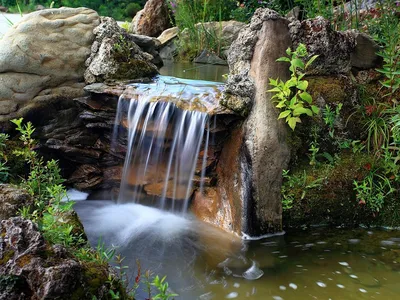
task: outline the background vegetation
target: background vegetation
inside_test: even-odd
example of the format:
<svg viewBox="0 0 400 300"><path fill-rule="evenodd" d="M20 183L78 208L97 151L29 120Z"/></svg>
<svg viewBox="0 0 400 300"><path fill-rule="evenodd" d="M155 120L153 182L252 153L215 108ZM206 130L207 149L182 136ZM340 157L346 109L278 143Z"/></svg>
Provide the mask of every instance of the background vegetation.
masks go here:
<svg viewBox="0 0 400 300"><path fill-rule="evenodd" d="M87 7L96 10L101 16L110 16L119 21L125 21L123 20L131 21L135 14L144 7L146 0L75 0L16 0L0 0L0 5L10 8L10 11L18 13L17 3L23 11L34 11L37 5L42 5L45 7L55 7L55 8L63 6L70 7Z"/></svg>

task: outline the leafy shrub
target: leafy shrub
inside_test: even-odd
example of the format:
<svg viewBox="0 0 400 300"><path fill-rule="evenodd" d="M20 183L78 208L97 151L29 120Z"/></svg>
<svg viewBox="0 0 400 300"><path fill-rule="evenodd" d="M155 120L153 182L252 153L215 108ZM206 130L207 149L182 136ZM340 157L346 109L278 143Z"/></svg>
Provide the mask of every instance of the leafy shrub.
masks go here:
<svg viewBox="0 0 400 300"><path fill-rule="evenodd" d="M129 17L134 17L138 11L142 9L142 7L137 3L130 3L126 6L125 11L125 15Z"/></svg>
<svg viewBox="0 0 400 300"><path fill-rule="evenodd" d="M283 81L279 78L275 80L270 77L270 85L274 87L267 91L275 93L272 97L272 99L276 99L277 104L276 107L283 110L277 119L285 118L286 121L291 129L295 130L296 124L301 122L300 116L305 114L311 116L318 114L319 108L312 104L312 97L307 91L308 85L308 81L303 79L306 74L301 71L305 71L313 62L318 57L316 56L311 57L305 64L302 59L308 56L308 55L305 45L300 44L294 52L289 48L285 51L289 57L280 57L277 61L290 63L291 78L287 81Z"/></svg>

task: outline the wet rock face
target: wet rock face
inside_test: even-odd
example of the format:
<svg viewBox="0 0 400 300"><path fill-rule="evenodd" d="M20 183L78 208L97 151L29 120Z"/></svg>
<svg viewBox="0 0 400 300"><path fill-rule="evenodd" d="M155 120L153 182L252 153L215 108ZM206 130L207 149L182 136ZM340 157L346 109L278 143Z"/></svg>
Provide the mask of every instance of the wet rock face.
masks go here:
<svg viewBox="0 0 400 300"><path fill-rule="evenodd" d="M150 0L146 2L143 10L139 11L133 19L130 30L134 33L147 36L156 37L160 35L163 31L171 27L170 17L167 5L164 0Z"/></svg>
<svg viewBox="0 0 400 300"><path fill-rule="evenodd" d="M329 21L321 17L316 17L318 18L301 21L296 20L289 24L289 30L292 43L292 48L294 49L301 43L305 44L310 56L318 55L318 57L311 67L307 70L307 74L318 75L346 73L350 71L352 66L351 61L351 54L354 50L356 46L356 41L354 36L350 31L338 32L333 30Z"/></svg>
<svg viewBox="0 0 400 300"><path fill-rule="evenodd" d="M152 77L158 74L158 70L154 63L158 60L152 55L143 51L134 41L138 42L138 37L129 35L126 31L119 27L114 19L107 17L102 17L100 25L94 29L95 39L91 48L91 52L90 56L86 61L85 81L88 83L102 82L113 79L134 79L148 77ZM139 40L144 43L143 39Z"/></svg>
<svg viewBox="0 0 400 300"><path fill-rule="evenodd" d="M282 227L280 190L282 179L282 170L287 166L290 155L286 140L286 126L281 120L277 120L278 112L271 100L271 94L266 92L268 85L268 78L285 78L289 75L287 67L275 61L285 54L286 49L291 45L288 26L289 21L270 9L258 9L254 15L250 24L241 31L237 40L232 44L228 58L229 66L231 71L226 88L226 94L220 103L243 115L249 115L242 128L243 133L242 138L229 150L224 148L219 165L223 165L230 161L230 169L232 174L226 174L226 183L221 186L220 195L232 195L227 197L234 199L231 210L235 212L235 216L236 232L241 231L251 235L256 235L279 231ZM230 158L229 152L236 152L235 159Z"/></svg>
<svg viewBox="0 0 400 300"><path fill-rule="evenodd" d="M21 208L28 206L32 204L32 199L30 195L26 191L8 184L0 184L0 220L3 220L15 216Z"/></svg>
<svg viewBox="0 0 400 300"><path fill-rule="evenodd" d="M28 220L19 217L15 217L1 221L0 226L0 299L92 299L94 295L99 299L104 299L108 292L107 283L108 266L97 265L96 272L91 271L90 267L75 260L67 250L60 245L48 246L35 224Z"/></svg>
<svg viewBox="0 0 400 300"><path fill-rule="evenodd" d="M39 107L45 103L59 99L79 97L84 93L82 89L85 84L83 78L85 68L84 63L90 53L90 48L94 38L93 30L99 23L99 16L94 10L83 8L63 8L59 9L50 9L39 11L26 15L7 32L0 41L0 122L8 120L25 115L29 110Z"/></svg>

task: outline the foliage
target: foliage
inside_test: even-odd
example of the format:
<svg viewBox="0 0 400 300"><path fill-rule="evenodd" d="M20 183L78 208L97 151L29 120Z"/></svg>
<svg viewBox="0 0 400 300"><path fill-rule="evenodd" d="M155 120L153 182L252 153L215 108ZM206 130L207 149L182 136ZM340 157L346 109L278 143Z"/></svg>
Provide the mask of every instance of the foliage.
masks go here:
<svg viewBox="0 0 400 300"><path fill-rule="evenodd" d="M60 244L67 248L80 261L92 262L100 265L109 264L114 258L116 263L115 268L118 272L117 276L110 273L108 278L108 282L110 287L109 292L111 299L134 299L135 292L139 285L140 275L140 266L139 264L138 276L132 286L125 270L129 267L122 265L124 259L119 255L116 254L116 247L106 248L100 240L97 247L94 251L82 236L83 232L76 232L76 226L73 220L73 214L72 209L74 202L70 201L62 202L66 197L66 192L60 173L57 161L51 160L45 163L42 157L39 157L35 150L37 146L36 142L32 136L35 130L31 122L24 123L22 118L10 121L16 125L16 130L21 134L19 139L23 142L24 148L14 150L15 153L23 158L28 165L30 169L29 175L26 179L22 179L22 186L28 190L34 199L34 208L25 207L20 210L21 216L37 223L39 228L47 242L51 244ZM168 292L168 283L165 282L165 276L161 281L157 275L153 280L152 283L158 291L157 295L149 299L169 299L176 295ZM8 135L0 134L0 159L6 155L3 152ZM121 286L125 288L127 292L122 295L119 290Z"/></svg>
<svg viewBox="0 0 400 300"><path fill-rule="evenodd" d="M229 19L230 13L235 5L233 0L195 0L191 1L179 0L170 0L168 3L172 15L176 25L179 29L179 46L178 44L179 55L184 59L186 58L191 59L198 55L201 51L206 49L213 52L217 55L221 55L221 51L224 46L221 34L222 28L220 26L216 28L207 25L207 22L220 22Z"/></svg>
<svg viewBox="0 0 400 300"><path fill-rule="evenodd" d="M290 0L289 1L283 0L271 0L267 1L257 0L246 0L237 2L237 6L236 9L232 10L230 17L235 20L242 22L249 22L255 11L259 8L267 8L272 9L283 15L290 9L293 8L293 2Z"/></svg>
<svg viewBox="0 0 400 300"><path fill-rule="evenodd" d="M151 299L156 300L166 300L179 295L172 293L169 292L169 286L167 282L165 282L166 276L164 276L161 280L158 275L154 277L152 284L157 289L158 293Z"/></svg>
<svg viewBox="0 0 400 300"><path fill-rule="evenodd" d="M10 12L30 12L35 10L36 5L40 4L50 8L54 7L56 8L64 6L67 7L87 7L96 10L101 16L110 16L117 20L127 20L131 21L132 17L143 7L147 0L136 0L132 1L128 0L53 0L42 1L34 0L0 0L0 4L3 6L9 7Z"/></svg>
<svg viewBox="0 0 400 300"><path fill-rule="evenodd" d="M323 110L323 119L325 123L328 127L328 132L330 137L333 138L334 138L334 133L335 127L334 129L335 122L339 119L340 115L340 111L342 108L343 103L339 103L334 110L327 104Z"/></svg>
<svg viewBox="0 0 400 300"><path fill-rule="evenodd" d="M8 140L9 136L8 134L1 133L0 136L0 183L2 183L7 182L7 181L9 177L9 168L7 165L7 156L5 152L6 142Z"/></svg>
<svg viewBox="0 0 400 300"><path fill-rule="evenodd" d="M308 81L304 79L306 69L312 64L317 57L316 55L312 56L306 63L302 62L304 58L308 57L308 53L304 44L299 44L296 50L292 51L289 47L286 52L289 57L280 57L277 61L290 63L291 78L285 82L280 79L273 80L275 79L270 78L270 85L274 87L267 91L275 93L272 97L272 99L276 99L277 104L276 107L283 110L279 115L278 119L284 118L292 130L295 130L296 124L301 122L300 117L305 114L311 117L319 113L319 108L312 104L312 97L307 91L308 85Z"/></svg>
<svg viewBox="0 0 400 300"><path fill-rule="evenodd" d="M300 175L290 175L288 170L283 170L283 177L284 181L281 192L282 194L282 206L283 210L288 210L292 208L294 201L298 200L299 201L303 200L306 196L307 192L312 189L321 188L324 178L315 178L307 176L305 169Z"/></svg>

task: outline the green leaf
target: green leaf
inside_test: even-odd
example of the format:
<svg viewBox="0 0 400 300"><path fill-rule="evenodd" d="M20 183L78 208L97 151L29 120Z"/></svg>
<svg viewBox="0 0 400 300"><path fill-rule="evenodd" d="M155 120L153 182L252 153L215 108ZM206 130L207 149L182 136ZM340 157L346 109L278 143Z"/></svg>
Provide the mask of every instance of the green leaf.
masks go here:
<svg viewBox="0 0 400 300"><path fill-rule="evenodd" d="M297 102L297 97L295 94L294 98L293 96L291 100L290 99L289 107L293 107Z"/></svg>
<svg viewBox="0 0 400 300"><path fill-rule="evenodd" d="M290 56L292 52L290 47L286 49L286 53L289 57Z"/></svg>
<svg viewBox="0 0 400 300"><path fill-rule="evenodd" d="M318 55L314 55L314 57L313 55L307 63L306 62L305 69L306 69L314 62L317 57L318 59Z"/></svg>
<svg viewBox="0 0 400 300"><path fill-rule="evenodd" d="M303 107L299 107L295 109L294 108L293 115L296 116L300 116L302 114L307 114L308 116L312 116L313 114L313 113L310 109Z"/></svg>
<svg viewBox="0 0 400 300"><path fill-rule="evenodd" d="M281 88L277 87L267 90L269 92L281 92Z"/></svg>
<svg viewBox="0 0 400 300"><path fill-rule="evenodd" d="M296 123L300 123L300 121L301 123L300 118L296 117L292 117L288 119L288 124L290 128L294 131L295 127L296 127Z"/></svg>
<svg viewBox="0 0 400 300"><path fill-rule="evenodd" d="M296 67L297 68L304 69L304 63L301 59L297 58L294 58L291 62L292 66Z"/></svg>
<svg viewBox="0 0 400 300"><path fill-rule="evenodd" d="M290 59L287 57L281 57L276 60L278 62L290 62Z"/></svg>
<svg viewBox="0 0 400 300"><path fill-rule="evenodd" d="M300 81L297 85L297 87L296 85L297 89L305 91L306 90L308 86L308 83L305 79L304 81Z"/></svg>
<svg viewBox="0 0 400 300"><path fill-rule="evenodd" d="M275 80L271 78L269 78L269 81L270 85L277 86L278 84L278 79Z"/></svg>
<svg viewBox="0 0 400 300"><path fill-rule="evenodd" d="M312 96L308 93L304 91L305 92L303 92L299 94L300 98L307 102L309 104L313 103L312 102Z"/></svg>
<svg viewBox="0 0 400 300"><path fill-rule="evenodd" d="M292 111L291 110L287 110L282 112L281 112L278 117L278 119L286 118L286 117L290 115Z"/></svg>
<svg viewBox="0 0 400 300"><path fill-rule="evenodd" d="M317 106L313 105L311 105L311 110L315 113L313 114L318 114L319 112L319 108Z"/></svg>

